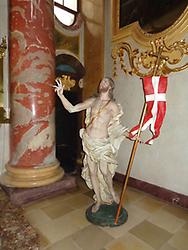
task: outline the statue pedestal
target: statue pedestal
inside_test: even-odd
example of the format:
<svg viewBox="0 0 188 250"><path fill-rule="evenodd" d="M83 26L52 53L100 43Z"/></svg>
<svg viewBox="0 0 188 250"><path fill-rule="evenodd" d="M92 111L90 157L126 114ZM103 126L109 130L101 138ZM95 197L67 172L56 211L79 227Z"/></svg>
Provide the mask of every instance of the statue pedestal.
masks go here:
<svg viewBox="0 0 188 250"><path fill-rule="evenodd" d="M118 204L114 202L115 203L113 203L109 205L105 204L102 204L97 212L93 213L92 211L92 207L93 205L89 207L86 211L86 217L88 220L90 222L96 225L103 226L107 226L112 227L119 226L123 224L127 221L128 217L128 215L127 211L123 208L121 208L121 211L118 219L118 223L116 225L115 222L114 224L116 215L118 208Z"/></svg>

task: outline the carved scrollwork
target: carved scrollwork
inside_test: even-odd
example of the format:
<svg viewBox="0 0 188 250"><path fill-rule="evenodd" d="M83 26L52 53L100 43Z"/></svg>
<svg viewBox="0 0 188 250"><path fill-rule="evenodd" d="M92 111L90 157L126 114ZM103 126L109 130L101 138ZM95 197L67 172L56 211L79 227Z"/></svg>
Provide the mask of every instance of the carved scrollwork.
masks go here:
<svg viewBox="0 0 188 250"><path fill-rule="evenodd" d="M167 75L172 72L177 72L188 68L188 62L185 64L184 59L188 54L188 44L183 40L177 41L170 45L167 45L164 38L159 38L150 42L151 49L141 52L137 49L132 49L129 43L123 42L119 44L113 49L112 53L112 57L114 61L114 76L117 75L117 62L119 59L121 69L126 73L135 74L140 77L156 75ZM129 66L126 64L129 60ZM126 59L128 55L128 60Z"/></svg>

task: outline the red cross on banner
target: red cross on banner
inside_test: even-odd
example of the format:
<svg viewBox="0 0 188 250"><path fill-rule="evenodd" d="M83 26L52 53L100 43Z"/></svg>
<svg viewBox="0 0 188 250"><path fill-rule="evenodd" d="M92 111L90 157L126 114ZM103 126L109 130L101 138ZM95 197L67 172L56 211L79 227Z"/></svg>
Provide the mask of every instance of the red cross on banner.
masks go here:
<svg viewBox="0 0 188 250"><path fill-rule="evenodd" d="M147 109L142 126L141 131L143 131L148 128L149 128L153 135L149 140L144 143L149 144L153 144L153 140L158 137L160 133L160 129L162 125L166 111L166 101L167 81L167 77L161 76L155 76L151 77L144 77L143 80L143 86L144 90L145 100L147 104ZM139 123L137 126L133 127L130 131L129 135L130 139L133 139L138 132L139 128Z"/></svg>

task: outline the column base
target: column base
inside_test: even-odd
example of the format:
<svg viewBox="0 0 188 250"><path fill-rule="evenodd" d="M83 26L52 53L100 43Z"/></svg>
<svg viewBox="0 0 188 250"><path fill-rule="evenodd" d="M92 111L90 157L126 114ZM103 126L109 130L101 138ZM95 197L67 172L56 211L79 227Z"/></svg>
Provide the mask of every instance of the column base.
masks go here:
<svg viewBox="0 0 188 250"><path fill-rule="evenodd" d="M73 191L77 189L76 177L74 176L67 176L65 175L61 180L57 181L54 183L44 186L40 187L28 188L14 188L1 185L2 189L5 191L9 198L12 204L19 206L26 204L32 203L32 202L51 198L56 196L62 194Z"/></svg>
<svg viewBox="0 0 188 250"><path fill-rule="evenodd" d="M7 164L6 169L7 171L0 176L0 183L5 186L10 187L27 188L44 186L50 184L59 180L63 177L64 173L64 170L59 166L59 162L55 162L54 164L48 166L29 168L20 168L12 166Z"/></svg>

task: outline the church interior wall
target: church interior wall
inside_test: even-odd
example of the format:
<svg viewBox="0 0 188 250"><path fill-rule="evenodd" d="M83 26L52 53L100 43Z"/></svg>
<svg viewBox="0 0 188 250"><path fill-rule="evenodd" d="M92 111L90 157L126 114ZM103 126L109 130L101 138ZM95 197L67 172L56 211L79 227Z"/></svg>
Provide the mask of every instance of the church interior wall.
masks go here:
<svg viewBox="0 0 188 250"><path fill-rule="evenodd" d="M136 155L131 173L132 177L188 196L187 185L187 179L188 171L187 166L188 158L187 149L188 145L186 131L188 120L187 98L186 94L188 90L187 80L188 74L187 69L178 73L173 73L169 76L169 80L167 94L167 112L161 129L161 133L152 146L143 145L139 145ZM111 51L113 44L111 34L112 29L110 23L106 20L111 20L111 8L110 1L93 1L81 0L81 12L85 20L84 29L84 40L82 44L83 53L81 57L86 69L86 73L84 80L83 99L93 94L96 90L99 80L105 75L112 76L112 66ZM115 97L122 106L124 111L124 115L122 119L123 124L130 128L138 123L144 102L143 92L141 80L136 76L125 75L123 71L119 71L118 75L115 79L116 84ZM1 156L0 169L0 173L3 173L4 166L9 157L9 142L7 138L9 138L9 125L0 124L0 152L3 152L3 156ZM133 143L126 139L122 144L118 156L119 166L117 172L121 174L125 174ZM1 19L6 20L7 16L6 12L2 12ZM130 37L129 41L133 47L138 46ZM188 32L181 37L188 39ZM8 1L2 0L0 3L2 5ZM1 35L4 33L1 29Z"/></svg>
<svg viewBox="0 0 188 250"><path fill-rule="evenodd" d="M178 193L188 195L187 185L188 167L187 169L188 158L187 149L188 145L186 133L186 129L188 124L187 95L188 87L187 83L188 71L186 70L176 73L171 73L168 78L167 101L167 111L161 130L160 136L155 140L153 145L149 146L150 145L139 144L136 154L131 172L131 177ZM127 75L119 69L117 72L115 93L116 98L122 106L124 111L124 115L122 119L123 124L131 128L139 122L144 102L144 97L141 79L137 76L133 75L134 76ZM124 175L127 167L133 144L133 142L129 140L125 140L122 144L118 156L119 166L117 172ZM184 29L184 33L171 34L176 40L185 39L188 41L188 30ZM125 36L124 41L128 42L134 48L142 49L142 46L136 43L131 35L128 37ZM112 61L106 60L105 63L106 64L105 71L109 74L113 75L112 65ZM108 48L106 53L110 54L111 50L114 45L114 40L109 46L109 42L105 39L105 44ZM108 12L108 19L110 19L111 12ZM144 137L146 132L142 132ZM110 4L106 1L107 6Z"/></svg>

